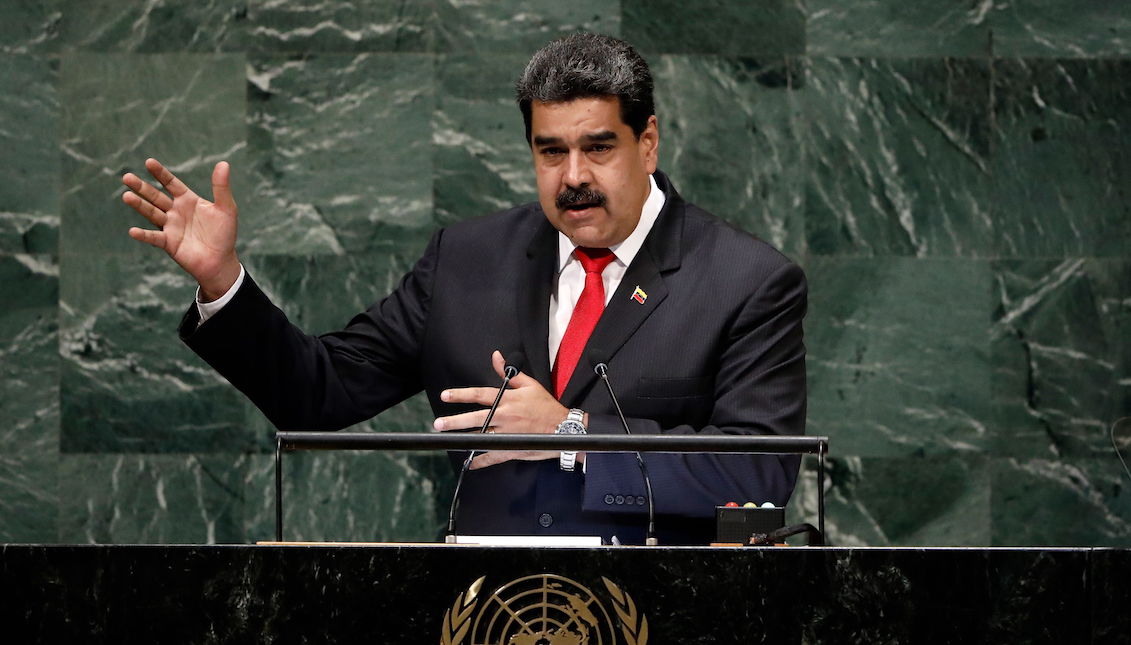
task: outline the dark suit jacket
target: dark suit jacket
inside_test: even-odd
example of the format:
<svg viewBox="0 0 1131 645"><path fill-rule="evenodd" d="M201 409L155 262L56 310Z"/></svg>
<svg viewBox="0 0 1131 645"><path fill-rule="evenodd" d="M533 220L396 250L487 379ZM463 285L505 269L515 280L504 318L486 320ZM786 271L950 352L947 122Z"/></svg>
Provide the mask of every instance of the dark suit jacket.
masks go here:
<svg viewBox="0 0 1131 645"><path fill-rule="evenodd" d="M336 430L367 419L423 389L437 417L464 410L438 400L442 389L499 382L489 363L492 350L520 348L528 359L523 369L549 388L548 310L557 261L556 233L536 203L451 226L435 234L424 255L393 293L354 318L344 330L314 338L301 332L249 278L227 306L198 329L195 307L191 307L180 330L185 342L245 394L281 429ZM634 433L803 434L806 394L802 320L806 310L806 284L801 270L773 248L681 199L663 173L655 173L667 203L592 334L589 345L606 351L612 382ZM461 501L460 534L560 534L616 536L624 543L643 541L644 487L632 454L587 454L586 474L560 472L556 460L508 463L469 473ZM730 501L787 502L799 467L799 457L646 454L653 483L661 543L705 543L712 539L713 506ZM586 364L581 364L563 394L563 404L590 412L589 433L623 433L608 394ZM638 286L648 295L643 305L630 297Z"/></svg>

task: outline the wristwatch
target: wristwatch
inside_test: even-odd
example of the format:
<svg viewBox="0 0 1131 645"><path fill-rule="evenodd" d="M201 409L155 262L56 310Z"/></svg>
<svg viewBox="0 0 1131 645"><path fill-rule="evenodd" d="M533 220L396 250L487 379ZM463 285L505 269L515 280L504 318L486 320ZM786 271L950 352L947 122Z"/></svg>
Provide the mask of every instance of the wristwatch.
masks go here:
<svg viewBox="0 0 1131 645"><path fill-rule="evenodd" d="M566 419L556 426L555 434L564 435L582 435L586 434L586 427L583 423L584 413L581 409L570 409ZM562 471L573 472L576 464L577 451L561 451L559 459L559 465Z"/></svg>

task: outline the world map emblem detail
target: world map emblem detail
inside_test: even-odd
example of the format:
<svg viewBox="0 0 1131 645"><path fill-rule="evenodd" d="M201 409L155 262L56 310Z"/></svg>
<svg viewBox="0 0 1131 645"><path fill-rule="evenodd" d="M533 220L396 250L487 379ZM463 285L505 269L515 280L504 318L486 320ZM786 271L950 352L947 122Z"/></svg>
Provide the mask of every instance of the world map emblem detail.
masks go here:
<svg viewBox="0 0 1131 645"><path fill-rule="evenodd" d="M440 645L617 645L646 645L648 638L648 625L646 617L638 611L632 598L608 578L601 577L607 596L603 599L578 582L557 574L539 574L519 578L505 583L486 596L480 594L486 576L480 577L455 599L454 603L444 614ZM605 604L613 608L616 620L611 619Z"/></svg>

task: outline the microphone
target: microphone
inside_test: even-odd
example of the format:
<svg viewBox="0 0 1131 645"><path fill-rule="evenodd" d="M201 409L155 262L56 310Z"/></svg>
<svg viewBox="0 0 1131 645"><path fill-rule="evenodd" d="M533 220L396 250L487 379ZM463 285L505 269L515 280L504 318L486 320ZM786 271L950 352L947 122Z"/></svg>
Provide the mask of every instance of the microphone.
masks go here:
<svg viewBox="0 0 1131 645"><path fill-rule="evenodd" d="M1127 464L1122 455L1116 442L1116 430L1125 422L1131 419L1131 417L1122 417L1113 423L1110 429L1110 438L1113 448L1113 449L1129 479L1131 479L1131 470L1129 470Z"/></svg>
<svg viewBox="0 0 1131 645"><path fill-rule="evenodd" d="M617 414L627 435L632 434L626 419L608 377L607 353L599 349L594 348L589 353L590 360L594 365L594 371L604 383L612 400ZM654 546L658 545L658 540L655 536L655 516L652 486L646 465L639 451L634 451L637 463L641 472L646 492L648 508L648 522L645 545Z"/></svg>
<svg viewBox="0 0 1131 645"><path fill-rule="evenodd" d="M505 359L504 375L497 394L478 433L487 433L490 424L510 380L518 374L525 358L521 351L509 352L510 359ZM456 543L456 515L459 503L462 483L466 474L477 451L470 451L461 468L457 481L449 511L448 528L445 542L451 544Z"/></svg>

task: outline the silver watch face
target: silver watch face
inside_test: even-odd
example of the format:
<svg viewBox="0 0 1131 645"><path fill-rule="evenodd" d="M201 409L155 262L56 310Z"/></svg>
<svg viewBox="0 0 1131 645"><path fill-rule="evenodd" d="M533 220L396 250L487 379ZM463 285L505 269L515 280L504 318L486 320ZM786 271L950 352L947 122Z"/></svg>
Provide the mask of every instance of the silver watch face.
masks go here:
<svg viewBox="0 0 1131 645"><path fill-rule="evenodd" d="M556 434L562 434L573 435L586 434L586 428L581 422L568 419L560 423L557 427Z"/></svg>

